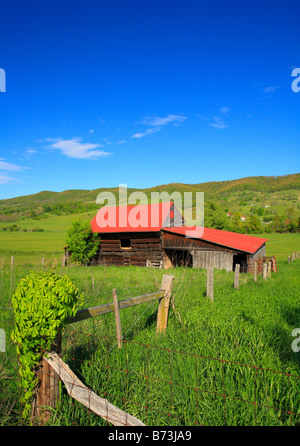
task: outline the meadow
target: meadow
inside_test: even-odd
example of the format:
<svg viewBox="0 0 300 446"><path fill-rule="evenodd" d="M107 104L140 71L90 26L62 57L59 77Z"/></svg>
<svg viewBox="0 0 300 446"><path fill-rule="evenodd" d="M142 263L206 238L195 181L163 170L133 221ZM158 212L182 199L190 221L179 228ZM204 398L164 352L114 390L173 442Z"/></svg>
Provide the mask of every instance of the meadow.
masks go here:
<svg viewBox="0 0 300 446"><path fill-rule="evenodd" d="M122 350L117 348L114 316L112 313L67 326L63 334L62 356L79 378L98 395L106 397L110 402L140 419L148 426L221 425L275 425L300 425L300 353L292 350L292 330L300 325L299 283L300 259L288 265L286 257L278 260L278 272L265 282L260 275L256 283L249 274L241 274L239 291L233 288L234 273L215 269L214 292L214 303L206 297L206 271L201 269L175 268L168 271L134 267L63 267L56 265L56 274L67 274L84 295L84 307L112 302L112 289L116 287L119 300L159 290L163 274L167 273L175 276L167 331L163 334L156 335L157 301L121 310L121 319L124 342ZM1 353L0 408L2 425L18 425L23 423L18 398L18 369L15 348L9 340L9 333L13 325L13 313L11 309L10 296L19 280L31 271L40 269L39 256L32 265L17 265L11 270L8 262L1 265L1 327L7 331L7 353ZM104 421L70 398L62 386L60 403L51 420L50 425L106 425ZM274 246L278 246L278 254L286 254L286 248L274 239Z"/></svg>

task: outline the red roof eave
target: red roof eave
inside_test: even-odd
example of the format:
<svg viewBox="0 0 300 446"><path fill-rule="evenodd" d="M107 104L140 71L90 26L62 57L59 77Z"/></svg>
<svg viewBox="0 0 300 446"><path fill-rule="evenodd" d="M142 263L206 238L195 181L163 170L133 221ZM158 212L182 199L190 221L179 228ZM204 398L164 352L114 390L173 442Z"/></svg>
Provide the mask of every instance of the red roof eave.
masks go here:
<svg viewBox="0 0 300 446"><path fill-rule="evenodd" d="M194 231L186 227L175 227L173 228L162 228L163 231L169 232L186 236L188 234L188 238L194 238L199 239L222 246L253 254L262 246L269 240L266 239L246 234L235 233L227 231L214 229L210 228L200 228L195 227ZM193 236L193 231L195 233Z"/></svg>

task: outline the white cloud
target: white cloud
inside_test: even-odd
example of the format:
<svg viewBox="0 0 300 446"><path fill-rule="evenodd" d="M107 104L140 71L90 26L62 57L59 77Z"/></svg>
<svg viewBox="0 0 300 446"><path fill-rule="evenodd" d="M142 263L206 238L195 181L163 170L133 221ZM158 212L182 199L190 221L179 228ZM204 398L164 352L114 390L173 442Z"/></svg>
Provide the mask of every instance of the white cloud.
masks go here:
<svg viewBox="0 0 300 446"><path fill-rule="evenodd" d="M88 133L91 133L89 134L94 133L94 129L91 129L91 131L90 129Z"/></svg>
<svg viewBox="0 0 300 446"><path fill-rule="evenodd" d="M4 161L4 159L2 158L0 158L0 171L19 172L23 171L24 169L28 169L28 167L20 166ZM0 184L4 184L8 183L12 181L16 181L17 179L13 177L9 176L5 174L0 173Z"/></svg>
<svg viewBox="0 0 300 446"><path fill-rule="evenodd" d="M52 149L57 149L61 151L61 153L70 158L81 159L94 159L111 155L111 153L100 150L94 150L104 146L100 144L82 143L80 138L74 138L67 140L55 139L47 138L46 141L54 141L49 147Z"/></svg>
<svg viewBox="0 0 300 446"><path fill-rule="evenodd" d="M0 174L0 184L4 184L8 183L12 181L15 181L15 178Z"/></svg>
<svg viewBox="0 0 300 446"><path fill-rule="evenodd" d="M20 166L4 161L4 159L2 158L0 158L0 170L2 170L16 172L22 171L23 169L27 169L27 167Z"/></svg>
<svg viewBox="0 0 300 446"><path fill-rule="evenodd" d="M161 129L152 128L148 128L150 129L146 129L144 132L136 133L133 135L132 134L132 138L141 138L148 135L158 132Z"/></svg>
<svg viewBox="0 0 300 446"><path fill-rule="evenodd" d="M163 118L159 117L147 118L144 119L143 122L144 123L151 126L163 126L169 123L175 123L182 122L187 118L181 115L167 115L167 116Z"/></svg>
<svg viewBox="0 0 300 446"><path fill-rule="evenodd" d="M280 88L277 86L269 86L264 88L264 92L269 93L273 93L278 89Z"/></svg>
<svg viewBox="0 0 300 446"><path fill-rule="evenodd" d="M162 126L164 126L172 122L175 126L182 122L187 118L181 115L168 115L165 117L147 117L143 119L142 123L147 125L151 127L142 132L136 133L131 137L133 138L141 138L146 136L160 131Z"/></svg>
<svg viewBox="0 0 300 446"><path fill-rule="evenodd" d="M210 123L211 126L219 129L223 129L227 127L227 125L224 120L217 116L215 116L211 118Z"/></svg>
<svg viewBox="0 0 300 446"><path fill-rule="evenodd" d="M222 108L221 109L220 111L225 114L229 113L230 109L230 108L226 106Z"/></svg>
<svg viewBox="0 0 300 446"><path fill-rule="evenodd" d="M122 144L126 143L126 140L121 140L116 142L118 143L116 144Z"/></svg>

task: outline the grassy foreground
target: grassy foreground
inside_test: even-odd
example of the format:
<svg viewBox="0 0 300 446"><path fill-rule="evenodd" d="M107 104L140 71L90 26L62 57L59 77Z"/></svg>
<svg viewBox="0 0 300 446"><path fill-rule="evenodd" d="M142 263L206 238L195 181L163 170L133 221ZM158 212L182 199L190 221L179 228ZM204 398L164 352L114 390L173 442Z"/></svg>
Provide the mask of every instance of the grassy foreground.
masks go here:
<svg viewBox="0 0 300 446"><path fill-rule="evenodd" d="M206 425L300 425L300 352L294 352L292 330L300 325L300 305L299 294L300 258L290 265L286 260L278 260L278 274L273 273L271 279L263 281L261 276L256 284L250 275L241 275L239 291L233 288L233 273L215 270L214 291L214 303L206 298L206 270L175 268L166 272L175 276L172 304L166 334L156 335L157 301L122 310L121 317L124 344L120 351L116 346L114 315L110 314L71 325L64 331L62 353L65 360L81 380L97 394L105 397L113 404L142 420L147 425L157 426ZM84 307L112 302L112 288L117 288L119 300L157 290L166 271L143 268L91 267L70 267L63 269L58 266L55 272L68 275L85 295ZM9 309L11 292L22 277L39 266L15 267L12 272L5 263L1 270L0 284L1 292L0 327L6 331L7 347L0 360L0 373L5 379L0 380L0 408L2 425L22 424L18 400L17 363L14 347L9 340L9 333L13 326L13 313ZM70 398L62 386L59 408L54 413L50 425L106 425L104 421Z"/></svg>

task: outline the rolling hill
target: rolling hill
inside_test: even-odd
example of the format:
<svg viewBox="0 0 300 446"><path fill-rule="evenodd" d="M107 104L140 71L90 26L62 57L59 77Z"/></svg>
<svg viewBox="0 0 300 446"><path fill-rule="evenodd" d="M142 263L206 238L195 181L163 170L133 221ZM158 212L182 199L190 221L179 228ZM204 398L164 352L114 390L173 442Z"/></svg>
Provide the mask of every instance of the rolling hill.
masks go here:
<svg viewBox="0 0 300 446"><path fill-rule="evenodd" d="M300 173L290 175L250 177L228 181L212 182L193 184L174 183L161 185L146 189L128 189L128 195L135 190L145 192L149 197L152 191L171 193L175 191L184 192L204 192L206 201L212 201L231 210L240 209L246 211L243 207L255 204L262 206L268 206L277 211L289 206L294 206L299 212L300 186ZM3 215L12 218L5 221L14 221L20 218L33 216L32 211L37 215L46 212L70 214L84 212L97 209L96 198L99 193L107 191L111 192L118 196L118 187L113 188L101 188L93 190L68 190L60 192L44 191L35 194L8 199L0 200L0 220L4 221Z"/></svg>
<svg viewBox="0 0 300 446"><path fill-rule="evenodd" d="M228 181L213 182L194 184L173 183L140 190L150 197L152 192L199 192L204 192L205 202L205 225L211 227L239 232L259 233L264 232L297 232L287 228L286 222L291 216L298 226L300 214L300 173L277 177L251 177ZM118 198L119 188L115 187L110 189L101 188L93 190L67 190L62 192L44 191L34 194L0 201L0 256L18 255L18 262L41 253L46 256L61 255L66 239L67 231L74 220L82 220L91 221L100 206L96 202L97 195L101 192L113 192ZM285 240L290 240L291 246L287 245L286 250L296 249L295 243L299 246L299 233L295 234L283 234ZM253 218L260 221L260 227L258 231L252 228L248 229L244 226ZM247 222L241 223L237 217L237 222L227 216L227 212L236 216L245 215ZM268 224L273 221L278 222L278 227L274 229L273 224ZM230 222L236 225L234 230L227 226ZM273 237L275 234L267 234L266 238ZM274 246L279 246L275 236ZM128 188L128 195L135 190ZM282 221L285 227L281 230Z"/></svg>

